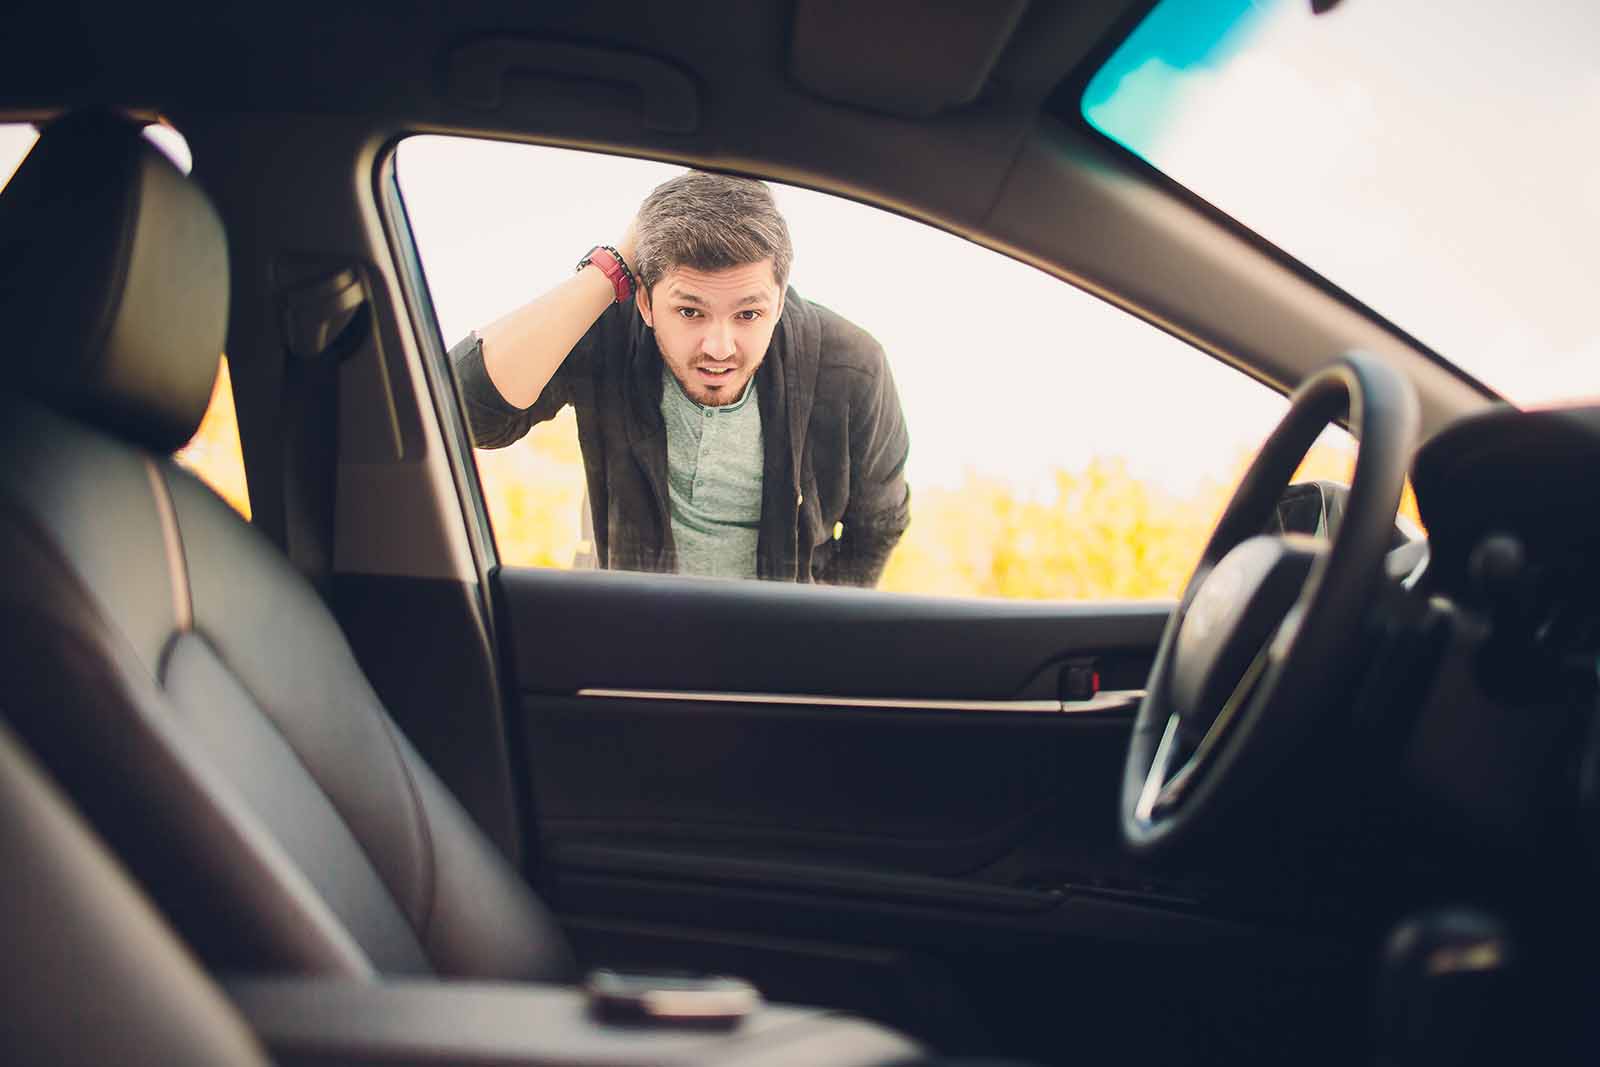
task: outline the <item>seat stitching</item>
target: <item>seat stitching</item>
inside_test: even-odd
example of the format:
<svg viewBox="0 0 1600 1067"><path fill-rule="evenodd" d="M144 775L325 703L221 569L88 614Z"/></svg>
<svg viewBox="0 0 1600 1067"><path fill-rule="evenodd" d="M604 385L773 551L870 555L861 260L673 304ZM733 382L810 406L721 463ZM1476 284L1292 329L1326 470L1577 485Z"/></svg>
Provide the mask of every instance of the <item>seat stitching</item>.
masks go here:
<svg viewBox="0 0 1600 1067"><path fill-rule="evenodd" d="M386 713L380 713L380 719L398 761L416 812L419 831L422 838L425 871L424 878L424 904L420 918L421 926L419 936L426 951L437 898L437 860L429 820L410 766L396 734L397 728Z"/></svg>
<svg viewBox="0 0 1600 1067"><path fill-rule="evenodd" d="M43 527L35 519L28 505L7 488L0 488L0 505L33 543L62 569L79 591L89 609L105 628L131 649L133 642L120 622L106 612L93 595L88 583ZM383 875L382 870L347 814L333 798L260 697L250 690L218 645L203 632L191 626L187 631L202 639L211 652L258 705L261 715L275 732L350 833L352 839L400 914L405 917L407 911ZM434 870L431 836L425 819L419 815L420 832L423 837L426 873L424 899L428 902L423 921L432 917ZM165 662L171 653L178 635L174 634L167 642L157 665L153 669L135 653L135 658L161 693L163 699L168 699L164 684ZM408 766L402 757L401 764L414 805L420 808L420 801ZM327 914L335 920L352 945L357 944L340 917L329 908ZM307 880L306 887L326 909L328 904ZM420 936L419 946L425 963L433 963ZM387 714L380 711L379 717L386 730L392 729ZM261 830L275 847L279 847L276 838L263 826ZM181 541L181 526L174 506L173 520ZM206 486L207 493L216 494ZM391 745L396 739L390 734Z"/></svg>
<svg viewBox="0 0 1600 1067"><path fill-rule="evenodd" d="M208 650L227 671L233 680L255 703L260 715L283 744L286 751L305 773L307 780L325 800L331 810L349 834L351 840L376 877L377 884L384 890L400 915L406 917L406 909L395 890L384 876L382 867L348 815L314 771L311 765L269 709L270 705L249 688L229 661L222 648L207 635L204 630L197 629L191 632L203 642ZM425 962L432 963L419 939Z"/></svg>
<svg viewBox="0 0 1600 1067"><path fill-rule="evenodd" d="M193 630L193 601L187 571L186 555L170 489L154 460L146 454L143 459L153 492L162 530L171 580L176 629L181 633Z"/></svg>
<svg viewBox="0 0 1600 1067"><path fill-rule="evenodd" d="M306 775L307 779L325 800L344 827L400 915L409 919L409 915L394 886L390 885L380 864L348 814L317 775L312 766L271 711L271 704L246 685L243 677L230 661L223 648L202 629L191 629L192 633L203 641L210 652L226 669L236 683L255 703L261 715ZM425 899L431 899L432 874L431 841L424 820L420 818L427 869ZM227 506L214 491L191 475L190 480L201 487L223 507ZM408 768L402 758L401 763L414 804L418 803ZM420 936L418 946L426 963L433 963ZM380 708L379 721L389 730L388 716ZM181 524L174 509L174 520L181 534Z"/></svg>
<svg viewBox="0 0 1600 1067"><path fill-rule="evenodd" d="M72 583L83 602L98 622L117 638L133 655L134 660L145 669L151 680L160 686L161 659L165 657L166 647L158 654L158 662L153 668L137 650L138 644L119 621L109 614L94 593L91 585L22 498L18 497L9 487L0 488L0 512ZM165 645L170 648L170 636Z"/></svg>
<svg viewBox="0 0 1600 1067"><path fill-rule="evenodd" d="M158 735L158 743L168 748L176 762L187 764L200 786L214 794L221 824L237 838L261 849L258 858L285 879L279 886L307 910L302 913L330 941L330 947L357 976L375 973L366 952L306 876L282 848L276 837L260 821L259 815L239 797L232 782L216 773L205 758L197 758L183 732L170 729L175 724L157 722L155 717L139 715L135 718ZM0 488L0 505L4 505L5 516L60 572L74 588L85 607L113 641L120 643L142 668L164 702L171 700L159 675L150 672L122 625L103 610L81 574L32 514L11 492ZM81 634L78 627L46 615L46 620L66 632L92 643L92 636ZM162 658L169 654L175 641L169 641ZM275 728L271 716L264 716Z"/></svg>

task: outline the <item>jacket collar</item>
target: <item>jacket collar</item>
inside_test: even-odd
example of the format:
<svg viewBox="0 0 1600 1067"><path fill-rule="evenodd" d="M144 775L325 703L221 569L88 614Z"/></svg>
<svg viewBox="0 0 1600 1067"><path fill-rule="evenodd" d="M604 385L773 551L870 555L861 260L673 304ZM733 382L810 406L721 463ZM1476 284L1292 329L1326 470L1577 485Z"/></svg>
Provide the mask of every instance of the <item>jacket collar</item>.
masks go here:
<svg viewBox="0 0 1600 1067"><path fill-rule="evenodd" d="M784 353L781 363L787 394L787 415L792 473L797 494L802 480L804 447L816 394L816 385L820 364L820 322L814 310L791 286L786 293L784 313L769 350L769 360L777 349Z"/></svg>
<svg viewBox="0 0 1600 1067"><path fill-rule="evenodd" d="M791 288L786 292L784 314L774 335L765 360L756 377L763 422L764 475L762 520L758 543L758 578L793 581L797 579L799 524L807 433L814 403L820 356L820 324L814 310ZM773 432L781 426L787 433Z"/></svg>
<svg viewBox="0 0 1600 1067"><path fill-rule="evenodd" d="M646 482L657 514L659 534L654 568L660 572L676 568L675 547L672 538L668 492L666 430L661 411L662 391L661 356L653 334L632 306L625 309L630 318L628 352L621 386L630 416L623 420L630 450Z"/></svg>

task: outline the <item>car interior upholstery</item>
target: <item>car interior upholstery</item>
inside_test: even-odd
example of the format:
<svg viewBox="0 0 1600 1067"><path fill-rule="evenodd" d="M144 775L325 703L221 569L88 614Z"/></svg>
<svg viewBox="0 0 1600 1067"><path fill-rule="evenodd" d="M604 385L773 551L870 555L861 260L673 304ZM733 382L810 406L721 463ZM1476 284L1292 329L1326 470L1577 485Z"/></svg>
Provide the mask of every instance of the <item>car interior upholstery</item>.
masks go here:
<svg viewBox="0 0 1600 1067"><path fill-rule="evenodd" d="M0 728L0 831L11 872L1 892L12 923L4 964L8 994L6 1040L14 1054L36 1062L129 1062L265 1064L268 1060L245 1022L65 798L7 728ZM85 1025L83 1003L92 998L99 1006L92 1025ZM86 959L95 963L87 974L79 964Z"/></svg>
<svg viewBox="0 0 1600 1067"><path fill-rule="evenodd" d="M1088 77L1152 6L1149 0L647 2L206 5L181 11L81 0L2 15L0 121L36 123L40 139L0 192L0 315L10 372L0 396L0 849L7 988L0 1042L13 1062L488 1064L1300 1063L1390 1065L1589 1062L1594 1047L1594 865L1600 858L1598 409L1520 411L1342 290L1090 128L1077 106ZM1157 810L1163 727L1146 698L1194 600L1102 604L994 601L501 566L396 169L396 143L416 133L478 137L647 158L782 181L876 205L994 249L1084 290L1349 429L1382 418L1383 478L1355 485L1368 561L1339 616L1319 616L1315 693L1279 704L1321 708L1314 728L1264 753L1220 817L1172 847L1128 828ZM620 1025L596 1014L581 982L595 967L740 975L766 998L736 1025ZM199 426L227 353L253 514L248 522L171 457ZM1382 552L1390 533L1403 465L1417 490L1427 538ZM1284 452L1205 566L1254 532ZM188 177L139 132L152 121L181 130L195 157ZM710 639L730 653L709 668L698 649Z"/></svg>
<svg viewBox="0 0 1600 1067"><path fill-rule="evenodd" d="M53 125L15 178L1 225L29 260L33 249L70 249L64 268L35 275L43 292L11 289L5 320L16 323L41 305L82 329L83 342L66 347L8 400L7 539L12 550L8 627L16 636L6 672L30 739L91 802L100 822L161 898L170 881L160 872L205 871L167 900L169 913L202 918L186 935L205 957L234 972L370 977L424 975L487 981L557 983L573 978L571 954L538 901L400 735L367 684L334 622L308 583L231 510L162 455L194 433L215 373L227 305L225 238L207 198L126 120L88 112ZM915 1047L858 1023L858 1048L831 1032L824 1047L831 1062L877 1062ZM797 1030L795 1018L776 1018L740 1033L770 1063L774 1045ZM573 1050L547 1022L527 1028L563 1056ZM583 1011L566 1002L561 1021L581 1038ZM821 1054L802 1031L792 1063ZM119 503L119 523L101 521L107 500ZM63 306L63 298L89 294L89 307ZM258 590L239 611L240 584ZM650 1044L633 1055L673 1056ZM526 1020L529 1005L509 1005Z"/></svg>

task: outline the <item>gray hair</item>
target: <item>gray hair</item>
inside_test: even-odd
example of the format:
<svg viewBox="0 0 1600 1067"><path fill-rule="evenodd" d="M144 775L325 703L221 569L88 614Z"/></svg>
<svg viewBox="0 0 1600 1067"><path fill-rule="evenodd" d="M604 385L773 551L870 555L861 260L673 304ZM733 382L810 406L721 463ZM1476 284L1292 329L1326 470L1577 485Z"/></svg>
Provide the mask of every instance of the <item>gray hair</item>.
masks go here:
<svg viewBox="0 0 1600 1067"><path fill-rule="evenodd" d="M785 287L794 254L789 233L769 188L763 182L734 176L691 170L655 188L642 204L638 217L636 272L639 282L648 295L667 272L678 267L710 271L754 263L771 256L775 280L780 290Z"/></svg>

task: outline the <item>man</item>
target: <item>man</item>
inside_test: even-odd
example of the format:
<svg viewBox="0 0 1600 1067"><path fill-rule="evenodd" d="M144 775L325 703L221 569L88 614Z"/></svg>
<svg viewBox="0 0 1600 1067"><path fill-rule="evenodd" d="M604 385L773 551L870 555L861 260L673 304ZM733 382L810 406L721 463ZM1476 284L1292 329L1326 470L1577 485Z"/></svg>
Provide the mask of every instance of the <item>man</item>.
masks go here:
<svg viewBox="0 0 1600 1067"><path fill-rule="evenodd" d="M792 258L791 238L768 188L758 181L691 171L654 189L617 246L598 246L583 258L576 275L455 346L451 353L474 441L478 447L504 447L570 404L576 409L598 565L618 569L873 586L910 519L903 471L910 443L883 350L866 332L786 287Z"/></svg>

